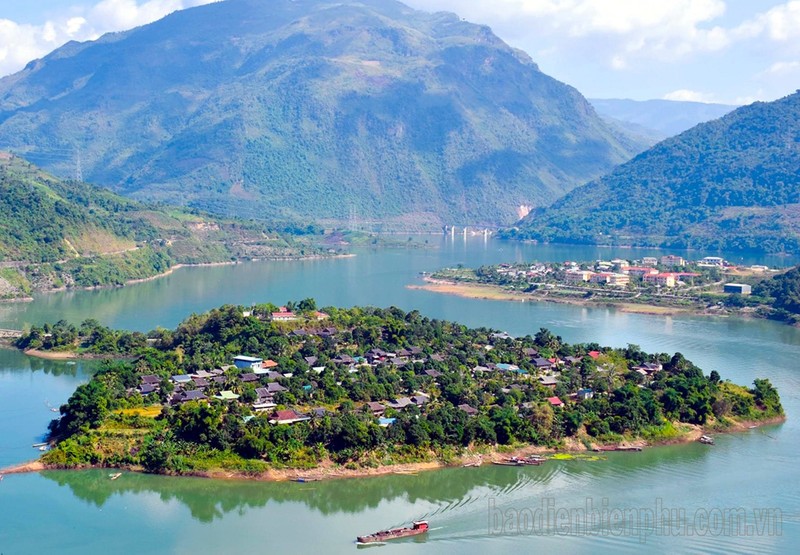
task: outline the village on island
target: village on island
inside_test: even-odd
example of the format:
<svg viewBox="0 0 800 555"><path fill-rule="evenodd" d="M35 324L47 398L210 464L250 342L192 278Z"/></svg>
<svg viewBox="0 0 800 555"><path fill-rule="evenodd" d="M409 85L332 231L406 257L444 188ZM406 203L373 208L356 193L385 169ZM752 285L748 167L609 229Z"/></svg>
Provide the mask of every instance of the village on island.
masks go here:
<svg viewBox="0 0 800 555"><path fill-rule="evenodd" d="M516 453L529 455L544 450L637 449L646 444L697 440L709 430L733 430L746 423L773 421L784 418L778 394L768 380L756 380L750 389L724 380L715 370L707 375L680 354L646 354L633 344L623 348L568 343L545 329L519 339L499 330L475 329L398 309L365 307L317 309L313 298L285 305L227 306L188 318L174 330L159 329L144 333L110 330L91 320L76 326L64 322L32 328L16 342L19 348L109 357L89 383L78 387L52 423L50 448L41 461L52 468L103 466L174 474L264 476L280 469L326 469L327 476L350 470L351 475L406 463L476 465L474 458L486 455L500 464L522 464Z"/></svg>

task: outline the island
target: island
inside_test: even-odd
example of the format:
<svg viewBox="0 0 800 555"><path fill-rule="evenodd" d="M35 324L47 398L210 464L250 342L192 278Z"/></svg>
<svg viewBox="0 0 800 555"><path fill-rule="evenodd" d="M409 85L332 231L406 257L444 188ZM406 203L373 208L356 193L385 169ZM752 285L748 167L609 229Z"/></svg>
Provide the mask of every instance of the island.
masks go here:
<svg viewBox="0 0 800 555"><path fill-rule="evenodd" d="M800 267L780 271L761 265L744 266L734 265L721 257L709 256L693 262L671 253L660 257L645 257L635 260L620 259L577 262L543 263L535 262L505 263L483 266L475 269L458 266L424 274L425 285L409 285L409 287L433 292L493 300L532 300L575 304L612 306L627 312L654 314L677 314L682 313L743 316L767 318L795 325L800 321Z"/></svg>
<svg viewBox="0 0 800 555"><path fill-rule="evenodd" d="M756 379L751 388L734 384L712 371L707 375L680 354L646 354L636 344L617 349L596 344L569 344L545 328L521 338L494 329L469 327L390 307L318 308L313 298L283 305L225 306L189 317L173 330L159 328L147 333L112 330L90 319L77 326L64 322L31 327L15 344L20 350L107 358L89 382L78 387L51 423L49 449L34 468L110 467L166 474L307 481L327 477L414 471L446 465L474 466L488 460L514 462L531 453L641 448L646 445L698 440L704 434L742 429L784 419L778 392L767 379ZM538 465L541 456L525 459Z"/></svg>

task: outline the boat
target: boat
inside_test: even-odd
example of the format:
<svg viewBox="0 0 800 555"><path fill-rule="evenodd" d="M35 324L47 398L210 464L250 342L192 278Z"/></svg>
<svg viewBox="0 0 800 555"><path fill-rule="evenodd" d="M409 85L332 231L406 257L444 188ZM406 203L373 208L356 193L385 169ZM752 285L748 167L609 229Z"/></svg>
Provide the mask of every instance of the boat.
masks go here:
<svg viewBox="0 0 800 555"><path fill-rule="evenodd" d="M109 476L111 480L115 480L119 478L122 474L123 473L119 472L117 473L109 474Z"/></svg>
<svg viewBox="0 0 800 555"><path fill-rule="evenodd" d="M714 445L714 439L710 436L706 435L702 435L698 440L700 443L708 445Z"/></svg>
<svg viewBox="0 0 800 555"><path fill-rule="evenodd" d="M496 465L505 466L523 466L526 464L523 460L512 457L512 458L502 460L498 461L492 461L492 464Z"/></svg>
<svg viewBox="0 0 800 555"><path fill-rule="evenodd" d="M480 467L482 463L481 461L476 461L472 462L465 463L461 466L466 467Z"/></svg>
<svg viewBox="0 0 800 555"><path fill-rule="evenodd" d="M375 533L357 537L357 542L360 544L372 543L412 536L420 535L428 531L429 527L428 521L414 521L411 527L405 527L380 531Z"/></svg>

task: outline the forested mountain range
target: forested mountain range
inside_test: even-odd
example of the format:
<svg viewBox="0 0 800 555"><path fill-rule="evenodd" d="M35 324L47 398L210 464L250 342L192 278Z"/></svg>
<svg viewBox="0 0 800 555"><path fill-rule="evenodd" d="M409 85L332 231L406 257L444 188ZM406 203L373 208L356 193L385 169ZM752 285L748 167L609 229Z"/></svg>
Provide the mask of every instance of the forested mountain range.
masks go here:
<svg viewBox="0 0 800 555"><path fill-rule="evenodd" d="M524 205L545 205L585 181L602 175L643 148L642 144L606 124L578 91L544 74L526 54L507 45L484 26L469 23L450 13L425 13L391 0L328 2L317 0L229 0L173 13L160 21L125 32L108 34L93 42L69 43L0 82L0 145L62 176L75 175L79 164L86 179L137 199L179 203L219 213L260 219L283 218L320 221L345 221L408 228L458 222L476 224L513 223Z"/></svg>
<svg viewBox="0 0 800 555"><path fill-rule="evenodd" d="M645 245L685 248L749 249L770 252L800 252L800 91L773 102L759 102L738 109L720 119L699 125L673 138L665 140L614 170L608 175L578 188L549 207L532 212L508 236L554 242Z"/></svg>
<svg viewBox="0 0 800 555"><path fill-rule="evenodd" d="M120 285L131 279L147 278L167 270L176 263L221 262L239 258L301 255L314 252L314 248L298 244L290 237L261 223L226 221L197 212L146 205L83 182L61 180L18 157L0 151L0 298L13 298L27 295L32 291L74 286Z"/></svg>

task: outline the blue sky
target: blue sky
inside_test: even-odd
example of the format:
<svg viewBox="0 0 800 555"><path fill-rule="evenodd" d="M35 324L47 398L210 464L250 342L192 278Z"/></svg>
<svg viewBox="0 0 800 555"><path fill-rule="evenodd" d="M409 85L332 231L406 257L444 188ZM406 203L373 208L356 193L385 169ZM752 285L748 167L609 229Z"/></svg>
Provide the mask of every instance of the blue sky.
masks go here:
<svg viewBox="0 0 800 555"><path fill-rule="evenodd" d="M489 25L504 41L527 52L543 71L575 87L588 97L645 99L666 98L742 104L757 100L773 100L800 89L800 0L404 0L408 5L428 11L451 10L468 20ZM105 32L123 30L155 20L175 10L215 1L205 0L0 0L0 76L20 70L27 62L45 54L69 40L90 40Z"/></svg>

